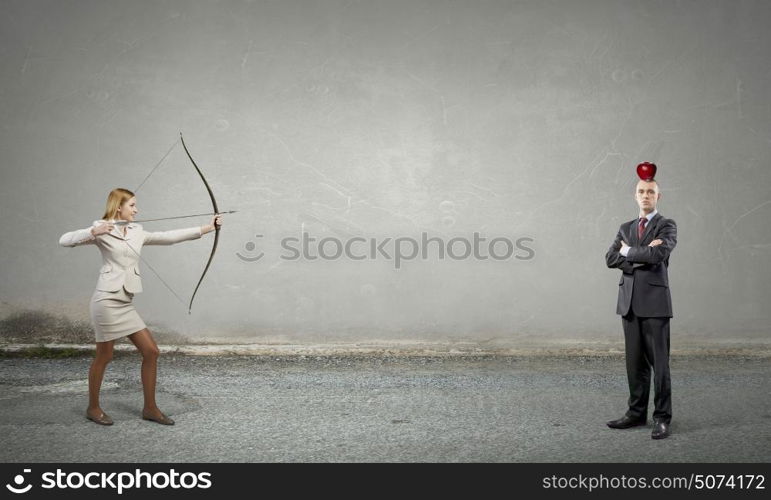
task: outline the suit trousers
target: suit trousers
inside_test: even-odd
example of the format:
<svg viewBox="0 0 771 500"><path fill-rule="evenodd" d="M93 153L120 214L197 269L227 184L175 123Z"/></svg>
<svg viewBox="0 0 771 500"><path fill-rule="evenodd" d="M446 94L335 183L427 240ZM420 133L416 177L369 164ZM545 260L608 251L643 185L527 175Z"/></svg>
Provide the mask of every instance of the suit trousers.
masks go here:
<svg viewBox="0 0 771 500"><path fill-rule="evenodd" d="M672 415L671 402L671 388L669 364L670 340L669 317L637 317L630 308L629 314L621 317L625 338L626 365L630 395L627 416L637 419L646 419L650 389L650 375L652 366L654 377L654 419L670 423Z"/></svg>

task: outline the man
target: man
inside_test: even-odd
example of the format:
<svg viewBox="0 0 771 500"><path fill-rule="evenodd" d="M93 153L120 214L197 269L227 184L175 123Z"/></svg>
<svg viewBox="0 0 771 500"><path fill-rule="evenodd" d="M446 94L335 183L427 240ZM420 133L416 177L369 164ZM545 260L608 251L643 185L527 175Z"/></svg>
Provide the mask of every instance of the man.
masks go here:
<svg viewBox="0 0 771 500"><path fill-rule="evenodd" d="M662 439L670 436L671 408L671 390L669 364L670 339L669 320L672 316L672 308L668 277L669 256L677 244L677 229L675 221L665 218L657 212L656 207L661 195L658 183L652 179L638 181L635 196L639 208L639 218L622 224L611 247L605 255L608 268L619 268L622 272L619 284L617 314L621 315L625 339L626 365L630 395L628 403L629 409L622 418L608 422L608 426L615 429L625 429L646 424L650 384L651 365L654 373L654 427L652 433L652 439Z"/></svg>

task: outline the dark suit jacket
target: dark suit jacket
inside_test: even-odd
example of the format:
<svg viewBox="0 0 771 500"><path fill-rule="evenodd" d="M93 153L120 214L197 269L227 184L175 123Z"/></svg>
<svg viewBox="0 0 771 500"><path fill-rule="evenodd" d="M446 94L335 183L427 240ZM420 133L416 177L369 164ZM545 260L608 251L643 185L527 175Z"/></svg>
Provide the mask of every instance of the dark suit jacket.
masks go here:
<svg viewBox="0 0 771 500"><path fill-rule="evenodd" d="M622 272L619 282L619 289L617 305L617 315L626 315L631 309L637 317L673 317L668 275L669 256L677 244L677 228L674 220L668 219L657 213L647 225L642 240L638 241L638 218L621 225L614 242L606 253L606 263L609 268L619 268ZM622 256L619 252L622 238L631 247L627 257ZM653 247L647 245L655 239L661 239L663 244Z"/></svg>

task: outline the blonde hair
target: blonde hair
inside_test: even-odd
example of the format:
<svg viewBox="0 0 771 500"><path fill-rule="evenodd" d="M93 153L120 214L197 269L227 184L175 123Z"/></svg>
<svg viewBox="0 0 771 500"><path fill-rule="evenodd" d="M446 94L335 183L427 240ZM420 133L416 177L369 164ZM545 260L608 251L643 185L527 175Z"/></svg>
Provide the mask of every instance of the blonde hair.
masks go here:
<svg viewBox="0 0 771 500"><path fill-rule="evenodd" d="M104 215L102 217L103 220L109 220L114 218L116 213L119 211L121 205L135 196L133 192L123 188L116 188L111 191L108 196Z"/></svg>

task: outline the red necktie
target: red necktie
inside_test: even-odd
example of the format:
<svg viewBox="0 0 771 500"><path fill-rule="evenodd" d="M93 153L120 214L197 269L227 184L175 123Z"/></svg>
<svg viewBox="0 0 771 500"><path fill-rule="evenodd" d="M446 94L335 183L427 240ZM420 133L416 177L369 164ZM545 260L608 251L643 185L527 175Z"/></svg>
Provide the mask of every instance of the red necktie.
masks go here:
<svg viewBox="0 0 771 500"><path fill-rule="evenodd" d="M638 227L638 241L642 241L644 232L645 232L645 226L647 222L647 218L643 217L645 218L641 218Z"/></svg>

